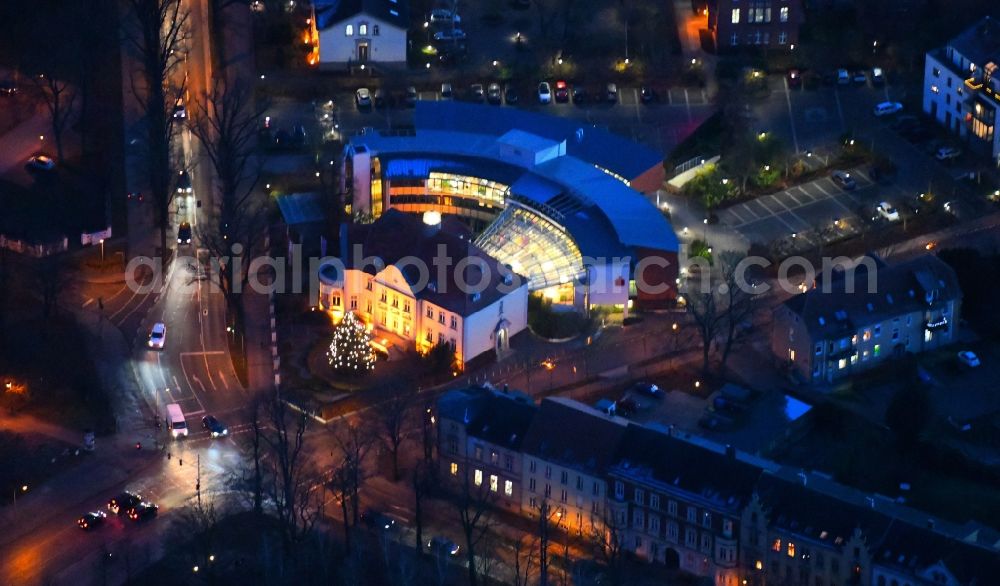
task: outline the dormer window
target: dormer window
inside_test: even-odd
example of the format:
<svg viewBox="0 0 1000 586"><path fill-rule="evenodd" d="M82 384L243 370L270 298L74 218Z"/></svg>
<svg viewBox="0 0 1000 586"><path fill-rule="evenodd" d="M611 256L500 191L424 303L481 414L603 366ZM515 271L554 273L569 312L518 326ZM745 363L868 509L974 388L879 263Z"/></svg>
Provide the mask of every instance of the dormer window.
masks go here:
<svg viewBox="0 0 1000 586"><path fill-rule="evenodd" d="M354 34L354 28L353 24L347 24L345 28L345 36L353 36Z"/></svg>

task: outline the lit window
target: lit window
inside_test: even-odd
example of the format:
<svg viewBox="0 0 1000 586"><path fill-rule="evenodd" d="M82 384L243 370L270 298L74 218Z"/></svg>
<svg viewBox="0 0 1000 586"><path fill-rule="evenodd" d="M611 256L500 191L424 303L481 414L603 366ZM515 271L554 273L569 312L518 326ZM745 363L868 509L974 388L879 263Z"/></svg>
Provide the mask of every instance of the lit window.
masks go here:
<svg viewBox="0 0 1000 586"><path fill-rule="evenodd" d="M497 492L498 488L498 477L495 475L491 475L490 478L490 490L493 492Z"/></svg>
<svg viewBox="0 0 1000 586"><path fill-rule="evenodd" d="M776 552L780 552L781 550L781 540L779 539L774 539L773 543L772 544L772 550Z"/></svg>
<svg viewBox="0 0 1000 586"><path fill-rule="evenodd" d="M354 28L352 24L348 24L345 28L345 36L353 36L354 32Z"/></svg>
<svg viewBox="0 0 1000 586"><path fill-rule="evenodd" d="M787 553L788 557L795 557L795 544L791 542L788 542L787 547Z"/></svg>
<svg viewBox="0 0 1000 586"><path fill-rule="evenodd" d="M740 9L735 7L732 11L731 18L731 22L734 24L738 24L740 21Z"/></svg>
<svg viewBox="0 0 1000 586"><path fill-rule="evenodd" d="M762 560L756 560L755 563L755 569L758 570L762 570L763 568L763 564Z"/></svg>
<svg viewBox="0 0 1000 586"><path fill-rule="evenodd" d="M506 479L504 487L504 492L507 497L512 496L513 488L512 481Z"/></svg>
<svg viewBox="0 0 1000 586"><path fill-rule="evenodd" d="M483 478L482 470L476 469L474 473L474 481L476 486L480 486L482 484Z"/></svg>
<svg viewBox="0 0 1000 586"><path fill-rule="evenodd" d="M367 24L363 23L359 25L359 35L363 36L367 35Z"/></svg>
<svg viewBox="0 0 1000 586"><path fill-rule="evenodd" d="M847 364L847 359L840 359L838 363L838 369L842 369L846 368Z"/></svg>
<svg viewBox="0 0 1000 586"><path fill-rule="evenodd" d="M457 475L458 470L458 466L457 463L453 462L450 465L450 472L453 476Z"/></svg>
<svg viewBox="0 0 1000 586"><path fill-rule="evenodd" d="M877 358L880 354L880 345L876 344L874 347L873 351L873 355Z"/></svg>
<svg viewBox="0 0 1000 586"><path fill-rule="evenodd" d="M871 330L866 329L863 334L863 341L867 341L871 339Z"/></svg>
<svg viewBox="0 0 1000 586"><path fill-rule="evenodd" d="M789 11L789 7L785 6L784 6L780 8L780 21L782 22L786 22L788 21Z"/></svg>

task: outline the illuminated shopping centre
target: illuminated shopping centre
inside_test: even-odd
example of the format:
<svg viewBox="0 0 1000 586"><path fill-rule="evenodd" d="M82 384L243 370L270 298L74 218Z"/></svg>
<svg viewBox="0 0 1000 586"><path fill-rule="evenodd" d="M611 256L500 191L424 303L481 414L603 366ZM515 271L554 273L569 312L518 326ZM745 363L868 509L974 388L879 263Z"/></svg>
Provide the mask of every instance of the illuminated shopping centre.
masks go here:
<svg viewBox="0 0 1000 586"><path fill-rule="evenodd" d="M389 208L415 214L432 211L465 219L474 231L476 246L516 273L526 276L529 292L540 292L556 302L585 310L598 306L656 308L668 306L675 298L678 240L667 218L643 195L661 188L664 176L661 154L611 133L570 120L509 108L444 101L417 102L413 129L388 132L367 131L352 138L345 148L343 188L353 212L366 212L377 218Z"/></svg>

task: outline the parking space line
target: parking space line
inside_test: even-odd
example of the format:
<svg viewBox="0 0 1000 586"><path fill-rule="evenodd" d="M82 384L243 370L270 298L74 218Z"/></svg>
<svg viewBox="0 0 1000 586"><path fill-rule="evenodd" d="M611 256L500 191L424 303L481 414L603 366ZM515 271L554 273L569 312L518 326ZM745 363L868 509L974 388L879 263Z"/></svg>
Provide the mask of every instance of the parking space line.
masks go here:
<svg viewBox="0 0 1000 586"><path fill-rule="evenodd" d="M759 220L763 217L750 207L748 202L744 204L741 204L743 208L751 215L752 215L755 220Z"/></svg>
<svg viewBox="0 0 1000 586"><path fill-rule="evenodd" d="M725 211L736 218L741 224L746 223L746 221L736 211L737 206L733 206Z"/></svg>
<svg viewBox="0 0 1000 586"><path fill-rule="evenodd" d="M812 184L825 195L828 197L834 194L830 192L823 188L822 184L818 182Z"/></svg>
<svg viewBox="0 0 1000 586"><path fill-rule="evenodd" d="M756 201L766 210L772 215L778 214L777 213L781 210L777 210L777 211L772 209L768 206L766 204L763 200L765 198L758 198Z"/></svg>
<svg viewBox="0 0 1000 586"><path fill-rule="evenodd" d="M829 198L839 205L846 211L849 213L853 213L853 212L850 207L849 207L842 202L840 201L839 197L835 196L831 198Z"/></svg>
<svg viewBox="0 0 1000 586"><path fill-rule="evenodd" d="M788 195L792 200L796 202L796 204L800 206L803 205L802 202L797 199L791 191L792 190L786 190L784 193Z"/></svg>
<svg viewBox="0 0 1000 586"><path fill-rule="evenodd" d="M842 131L846 131L846 127L838 90L834 87L834 92L835 100L837 107L838 114L840 121Z"/></svg>
<svg viewBox="0 0 1000 586"><path fill-rule="evenodd" d="M769 196L768 197L772 198L776 203L780 205L787 210L791 210L792 209L776 196L781 194L773 194Z"/></svg>
<svg viewBox="0 0 1000 586"><path fill-rule="evenodd" d="M632 90L635 102L634 106L635 106L636 115L638 123L642 125L642 118L641 114L640 101L638 93L638 89L634 88Z"/></svg>

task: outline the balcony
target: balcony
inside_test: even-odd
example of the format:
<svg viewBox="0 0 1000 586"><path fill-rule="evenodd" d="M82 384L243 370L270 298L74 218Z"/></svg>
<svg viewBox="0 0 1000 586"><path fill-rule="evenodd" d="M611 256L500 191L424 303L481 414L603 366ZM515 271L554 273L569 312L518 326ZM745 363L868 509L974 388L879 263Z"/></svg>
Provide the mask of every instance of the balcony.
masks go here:
<svg viewBox="0 0 1000 586"><path fill-rule="evenodd" d="M949 325L949 322L946 316L942 316L937 320L929 320L924 323L925 330L933 332L935 331L948 329Z"/></svg>

